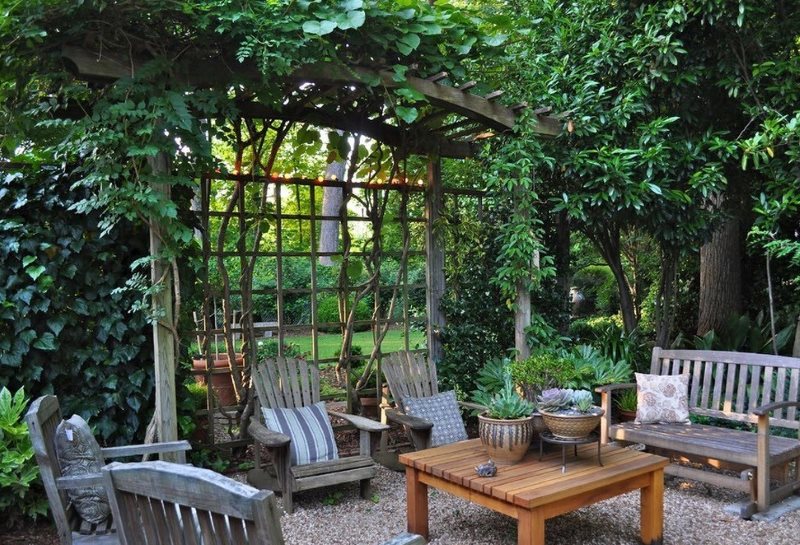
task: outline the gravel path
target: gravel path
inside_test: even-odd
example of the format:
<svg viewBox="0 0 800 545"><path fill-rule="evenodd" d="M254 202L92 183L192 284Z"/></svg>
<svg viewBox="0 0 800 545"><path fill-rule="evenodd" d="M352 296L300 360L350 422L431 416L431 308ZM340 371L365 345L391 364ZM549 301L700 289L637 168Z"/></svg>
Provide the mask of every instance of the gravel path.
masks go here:
<svg viewBox="0 0 800 545"><path fill-rule="evenodd" d="M360 499L357 484L305 492L295 495L295 513L283 516L281 520L287 545L376 545L405 529L405 474L381 468L373 481L374 501ZM665 514L664 543L668 545L797 545L800 541L800 510L788 514L774 522L745 521L725 512L724 507L745 498L737 493L697 483L668 478L665 491ZM547 521L546 538L548 545L639 545L639 492L632 492ZM516 541L516 522L510 518L438 491L431 489L429 500L430 545L514 545Z"/></svg>

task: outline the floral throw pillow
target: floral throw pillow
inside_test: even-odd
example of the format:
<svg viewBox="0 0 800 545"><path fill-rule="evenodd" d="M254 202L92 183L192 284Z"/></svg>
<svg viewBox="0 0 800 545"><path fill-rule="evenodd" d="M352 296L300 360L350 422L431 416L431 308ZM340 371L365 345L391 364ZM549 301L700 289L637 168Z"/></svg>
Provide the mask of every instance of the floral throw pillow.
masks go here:
<svg viewBox="0 0 800 545"><path fill-rule="evenodd" d="M637 406L636 423L680 423L689 424L688 393L688 375L653 375L636 373L637 393Z"/></svg>

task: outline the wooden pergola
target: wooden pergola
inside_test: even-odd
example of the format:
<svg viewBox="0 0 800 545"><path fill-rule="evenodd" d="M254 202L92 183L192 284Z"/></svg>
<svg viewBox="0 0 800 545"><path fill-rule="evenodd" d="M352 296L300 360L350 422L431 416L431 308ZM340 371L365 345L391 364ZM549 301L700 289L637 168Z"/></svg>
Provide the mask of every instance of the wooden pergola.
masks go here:
<svg viewBox="0 0 800 545"><path fill-rule="evenodd" d="M428 161L425 206L427 256L426 275L427 344L429 357L435 362L442 358L442 345L438 334L445 321L440 306L445 287L444 266L445 254L441 238L432 227L437 221L442 207L444 191L441 176L441 158L465 158L475 155L483 141L497 134L510 132L526 104L506 106L499 101L503 91L492 91L481 96L473 92L478 86L475 81L453 82L447 73L427 74L407 74L403 85L421 94L427 102L418 108L420 115L411 123L398 123L387 106L390 91L401 85L395 81L393 72L379 67L347 66L325 63L304 66L274 84L280 88L283 97L280 109L252 98L238 100L236 104L242 117L256 119L289 120L362 135L399 149L407 155L426 156ZM255 66L220 57L213 59L188 59L177 62L171 73L173 83L197 89L247 87L248 83L262 85L261 76ZM153 324L156 383L156 418L159 439L169 441L177 438L175 395L175 339L172 330ZM83 47L66 46L61 50L65 65L80 79L97 84L112 84L117 79L133 76L148 59L128 52L91 50ZM520 287L516 298L515 345L522 357L528 354L524 331L530 324L530 292ZM563 121L546 107L533 111L536 120L535 133L551 138L561 132ZM153 305L168 311L173 308L172 289L164 289L154 296ZM164 278L169 287L172 281L168 267L154 258L151 272L153 280ZM158 255L160 249L159 226L154 224L151 228L151 255ZM152 163L157 172L168 173L168 158L162 157ZM154 188L168 194L168 185Z"/></svg>

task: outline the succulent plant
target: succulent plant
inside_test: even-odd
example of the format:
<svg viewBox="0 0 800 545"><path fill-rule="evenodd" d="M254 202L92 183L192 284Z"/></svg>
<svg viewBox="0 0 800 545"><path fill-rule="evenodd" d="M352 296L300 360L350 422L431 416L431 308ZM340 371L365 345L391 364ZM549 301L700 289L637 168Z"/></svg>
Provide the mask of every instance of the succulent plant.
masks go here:
<svg viewBox="0 0 800 545"><path fill-rule="evenodd" d="M537 398L537 406L540 411L547 411L552 412L568 408L572 404L573 390L571 389L552 388L543 391Z"/></svg>
<svg viewBox="0 0 800 545"><path fill-rule="evenodd" d="M510 373L506 371L504 379L504 385L501 391L497 393L492 397L487 406L487 416L491 418L500 419L517 419L527 417L531 415L534 409L533 404L520 396L514 388Z"/></svg>
<svg viewBox="0 0 800 545"><path fill-rule="evenodd" d="M592 408L593 404L593 398L591 392L586 390L579 390L574 392L572 402L575 408L582 413L586 413Z"/></svg>

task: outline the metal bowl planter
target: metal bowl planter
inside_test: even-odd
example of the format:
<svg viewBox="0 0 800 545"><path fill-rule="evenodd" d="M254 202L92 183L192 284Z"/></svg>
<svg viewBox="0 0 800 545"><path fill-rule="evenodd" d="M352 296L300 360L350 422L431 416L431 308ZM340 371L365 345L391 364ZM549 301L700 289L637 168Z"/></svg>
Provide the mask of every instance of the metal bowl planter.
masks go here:
<svg viewBox="0 0 800 545"><path fill-rule="evenodd" d="M601 408L597 407L593 407L589 413L582 413L575 411L560 411L550 412L539 410L542 416L545 424L549 430L556 438L565 439L580 439L589 435L599 424L601 418L605 411Z"/></svg>
<svg viewBox="0 0 800 545"><path fill-rule="evenodd" d="M489 457L498 465L509 465L519 462L525 455L534 436L533 416L517 419L494 419L482 414L478 414L480 440L487 450Z"/></svg>

